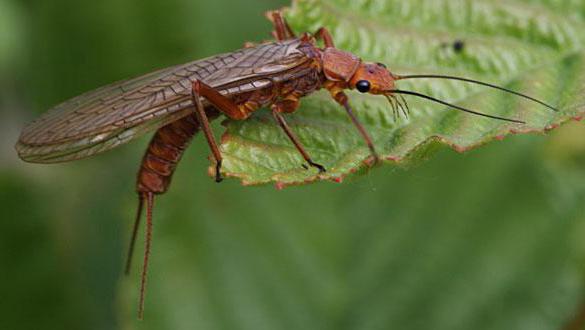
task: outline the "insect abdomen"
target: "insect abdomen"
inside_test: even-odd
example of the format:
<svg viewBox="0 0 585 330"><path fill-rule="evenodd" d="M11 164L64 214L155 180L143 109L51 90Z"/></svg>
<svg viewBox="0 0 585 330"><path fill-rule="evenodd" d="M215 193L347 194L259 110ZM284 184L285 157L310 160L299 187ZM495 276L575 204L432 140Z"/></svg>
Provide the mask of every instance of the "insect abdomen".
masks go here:
<svg viewBox="0 0 585 330"><path fill-rule="evenodd" d="M157 194L161 194L166 192L170 184L171 179L177 164L180 160L184 151L189 144L193 137L200 129L199 123L194 114L173 122L157 130L151 141L143 158L137 179L137 193L151 192ZM207 111L209 119L217 117L217 113L214 111Z"/></svg>

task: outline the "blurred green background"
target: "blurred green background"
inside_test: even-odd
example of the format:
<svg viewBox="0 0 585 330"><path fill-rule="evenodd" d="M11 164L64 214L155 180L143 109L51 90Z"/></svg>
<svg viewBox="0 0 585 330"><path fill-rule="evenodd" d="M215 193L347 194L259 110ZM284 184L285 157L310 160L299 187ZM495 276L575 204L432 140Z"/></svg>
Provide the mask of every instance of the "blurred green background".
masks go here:
<svg viewBox="0 0 585 330"><path fill-rule="evenodd" d="M287 1L261 0L236 1L140 0L117 1L29 0L0 0L0 329L546 329L560 329L580 309L585 294L585 131L582 124L570 124L548 135L514 136L462 155L443 148L427 162L405 168L386 165L337 185L329 182L277 191L273 186L243 187L233 179L217 185L206 174L208 148L199 136L179 166L171 191L156 202L155 231L145 322L135 321L139 262L128 279L120 274L135 207L134 175L149 137L90 159L60 165L34 165L19 161L13 149L21 126L53 105L89 89L159 68L242 47L244 42L268 39L271 27L262 12L286 5Z"/></svg>

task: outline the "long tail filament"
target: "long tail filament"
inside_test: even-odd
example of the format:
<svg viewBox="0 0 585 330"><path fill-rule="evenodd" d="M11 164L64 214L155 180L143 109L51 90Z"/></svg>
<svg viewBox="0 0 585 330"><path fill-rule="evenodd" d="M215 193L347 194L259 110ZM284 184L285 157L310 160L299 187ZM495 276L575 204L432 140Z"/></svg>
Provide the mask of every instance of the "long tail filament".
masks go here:
<svg viewBox="0 0 585 330"><path fill-rule="evenodd" d="M131 268L132 260L138 231L142 214L144 202L144 197L142 194L138 194L138 199L139 199L137 211L135 220L130 241L127 254L126 261L125 271L125 275L129 275Z"/></svg>
<svg viewBox="0 0 585 330"><path fill-rule="evenodd" d="M152 212L154 200L154 194L150 192L145 193L147 215L144 258L141 279L140 298L139 302L138 317L142 321L144 314L144 307L146 288L146 284L149 262L150 253L151 249L152 231Z"/></svg>

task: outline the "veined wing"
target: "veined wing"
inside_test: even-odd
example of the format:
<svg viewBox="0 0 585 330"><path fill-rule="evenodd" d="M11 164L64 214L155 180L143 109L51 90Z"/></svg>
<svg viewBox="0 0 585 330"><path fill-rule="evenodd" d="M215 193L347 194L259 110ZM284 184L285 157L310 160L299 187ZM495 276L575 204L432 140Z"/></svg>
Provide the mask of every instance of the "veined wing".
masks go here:
<svg viewBox="0 0 585 330"><path fill-rule="evenodd" d="M187 115L192 112L191 85L196 79L204 82L226 94L253 90L270 84L270 79L261 79L292 68L306 60L303 53L297 50L300 41L295 39L290 41L269 43L160 70L140 77L106 86L84 94L58 105L24 128L16 147L19 156L25 161L43 163L61 162L83 158L108 150ZM249 81L239 87L237 81ZM230 84L231 88L222 90L222 86ZM254 79L259 80L252 83L248 82Z"/></svg>

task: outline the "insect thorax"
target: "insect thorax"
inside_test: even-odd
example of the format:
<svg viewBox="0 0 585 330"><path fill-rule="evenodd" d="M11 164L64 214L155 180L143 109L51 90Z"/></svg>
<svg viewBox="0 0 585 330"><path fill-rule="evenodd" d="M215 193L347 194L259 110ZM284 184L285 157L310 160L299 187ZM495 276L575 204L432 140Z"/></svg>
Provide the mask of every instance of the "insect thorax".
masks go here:
<svg viewBox="0 0 585 330"><path fill-rule="evenodd" d="M252 91L231 94L235 103L239 105L242 111L249 115L251 113L260 108L268 106L281 99L288 98L298 99L320 89L326 80L322 70L321 62L318 51L313 45L301 43L298 47L296 56L302 55L302 59L297 59L298 65L278 73L258 79L253 83L257 86L263 86Z"/></svg>

